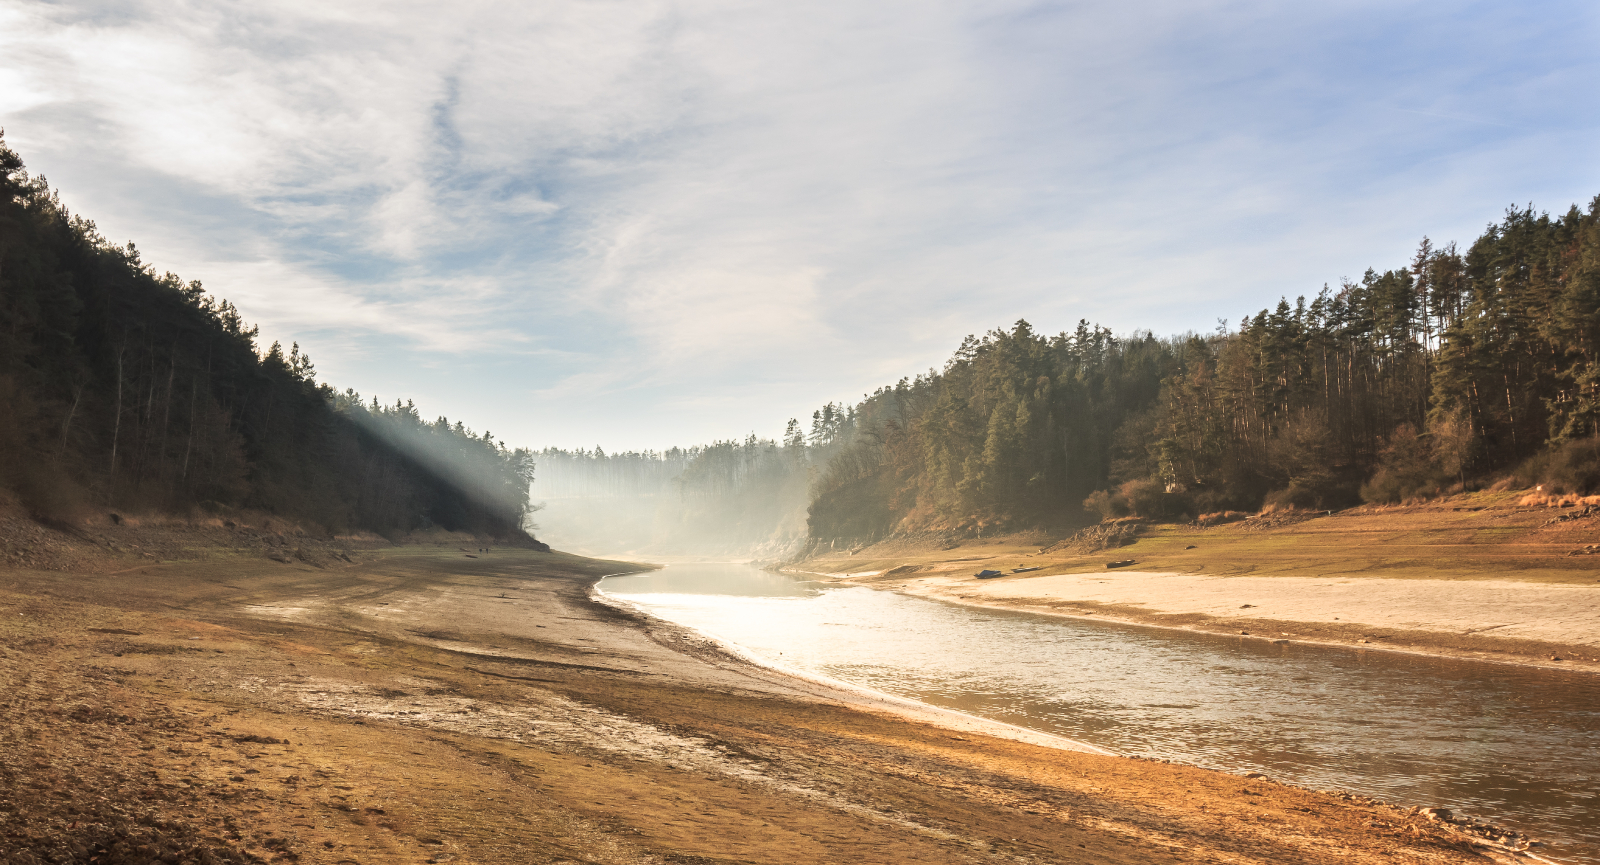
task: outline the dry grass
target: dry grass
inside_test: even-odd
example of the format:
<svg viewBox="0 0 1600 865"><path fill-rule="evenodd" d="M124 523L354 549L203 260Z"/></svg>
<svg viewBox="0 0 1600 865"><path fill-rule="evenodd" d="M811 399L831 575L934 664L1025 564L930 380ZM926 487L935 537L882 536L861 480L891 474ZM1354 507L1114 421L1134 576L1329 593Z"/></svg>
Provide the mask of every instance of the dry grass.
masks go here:
<svg viewBox="0 0 1600 865"><path fill-rule="evenodd" d="M1577 554L1600 539L1600 513L1551 514L1551 510L1600 503L1600 497L1532 497L1523 490L1463 494L1420 504L1369 506L1334 512L1279 511L1224 522L1216 518L1189 524L1145 524L1132 545L1090 552L1066 543L1041 543L1034 535L940 543L888 540L850 554L842 552L819 556L798 565L806 570L855 574L963 560L998 568L1043 566L1045 574L1102 570L1112 560L1135 559L1140 569L1216 575L1355 576L1432 579L1508 578L1552 582L1593 583L1594 561Z"/></svg>

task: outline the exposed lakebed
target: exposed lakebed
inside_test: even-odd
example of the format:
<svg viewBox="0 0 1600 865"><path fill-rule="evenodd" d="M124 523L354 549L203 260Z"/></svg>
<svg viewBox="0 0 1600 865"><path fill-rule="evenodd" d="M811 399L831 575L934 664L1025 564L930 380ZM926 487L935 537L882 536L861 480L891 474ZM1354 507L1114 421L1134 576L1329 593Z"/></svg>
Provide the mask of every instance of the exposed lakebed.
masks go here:
<svg viewBox="0 0 1600 865"><path fill-rule="evenodd" d="M1400 803L1449 807L1552 842L1546 854L1567 862L1600 863L1600 677L1495 664L1227 637L967 607L869 589L806 581L737 564L684 564L645 574L606 578L599 589L659 616L704 632L778 664L900 696L1094 744L1122 753L1188 762L1236 772L1255 771L1310 787L1348 790Z"/></svg>

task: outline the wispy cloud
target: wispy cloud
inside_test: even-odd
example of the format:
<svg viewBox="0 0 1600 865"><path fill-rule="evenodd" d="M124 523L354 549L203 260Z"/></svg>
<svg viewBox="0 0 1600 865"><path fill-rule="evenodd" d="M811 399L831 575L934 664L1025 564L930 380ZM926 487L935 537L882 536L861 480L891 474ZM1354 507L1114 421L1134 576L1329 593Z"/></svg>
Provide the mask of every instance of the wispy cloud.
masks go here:
<svg viewBox="0 0 1600 865"><path fill-rule="evenodd" d="M136 238L148 258L234 299L274 338L301 339L336 383L401 396L528 441L652 447L779 427L786 417L938 364L962 335L1027 317L1049 330L1089 317L1117 328L1201 329L1373 266L1394 266L1420 234L1465 239L1513 199L1562 207L1600 191L1594 141L1597 14L1589 3L1557 3L1533 17L1510 3L1443 12L1434 4L1353 2L1292 7L1261 2L925 2L754 4L709 0L508 4L95 2L0 1L0 119L11 142L112 238Z"/></svg>

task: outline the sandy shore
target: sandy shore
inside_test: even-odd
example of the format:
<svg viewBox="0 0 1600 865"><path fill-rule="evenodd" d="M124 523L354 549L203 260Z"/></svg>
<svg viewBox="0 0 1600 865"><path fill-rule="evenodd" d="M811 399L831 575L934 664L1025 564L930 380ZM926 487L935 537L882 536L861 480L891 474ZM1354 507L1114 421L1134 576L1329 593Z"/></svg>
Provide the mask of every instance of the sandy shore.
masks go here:
<svg viewBox="0 0 1600 865"><path fill-rule="evenodd" d="M1034 532L986 538L927 535L886 539L870 544L819 548L811 559L789 566L797 571L956 602L1234 635L1249 639L1283 639L1600 672L1600 512L1532 500L1522 491L1483 491L1403 506L1373 506L1333 512L1271 512L1217 525L1123 521L1114 525L1121 540L1108 546L1086 538ZM1005 574L994 580L973 579L984 568Z"/></svg>
<svg viewBox="0 0 1600 865"><path fill-rule="evenodd" d="M516 550L480 556L412 550L329 568L256 560L155 564L116 573L0 572L0 776L0 862L43 851L62 861L142 862L163 852L194 861L609 863L861 862L1348 863L1515 861L1518 857L1470 830L1380 803L1183 766L1078 752L906 716L849 691L752 665L691 632L593 601L589 586L626 565Z"/></svg>
<svg viewBox="0 0 1600 865"><path fill-rule="evenodd" d="M1286 640L1413 652L1600 673L1600 582L1594 585L1542 584L1525 580L1438 580L1373 577L1252 577L1141 571L1107 571L1078 574L1018 575L976 580L970 567L957 564L906 576L883 571L812 571L800 565L783 571L976 606L1246 636L1263 640Z"/></svg>
<svg viewBox="0 0 1600 865"><path fill-rule="evenodd" d="M1118 570L1038 576L1023 574L984 580L974 578L970 563L951 563L904 575L881 571L853 572L807 571L802 566L786 570L957 603L1226 634L1412 652L1600 672L1600 584L1557 584L1512 580L1443 580L1354 577L1227 576Z"/></svg>

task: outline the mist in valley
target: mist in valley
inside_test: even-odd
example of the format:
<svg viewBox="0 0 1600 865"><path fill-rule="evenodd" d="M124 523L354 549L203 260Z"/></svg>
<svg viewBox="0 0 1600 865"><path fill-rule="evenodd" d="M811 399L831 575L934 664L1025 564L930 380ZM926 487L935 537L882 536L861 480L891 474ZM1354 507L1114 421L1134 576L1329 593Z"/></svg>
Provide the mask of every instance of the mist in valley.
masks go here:
<svg viewBox="0 0 1600 865"><path fill-rule="evenodd" d="M602 450L546 448L538 453L532 497L538 511L532 515L539 537L558 549L587 555L652 557L657 559L774 560L792 556L804 546L808 537L807 514L812 482L854 426L849 410L831 404L814 413L809 435L792 419L781 441L754 436L687 448L609 453Z"/></svg>

